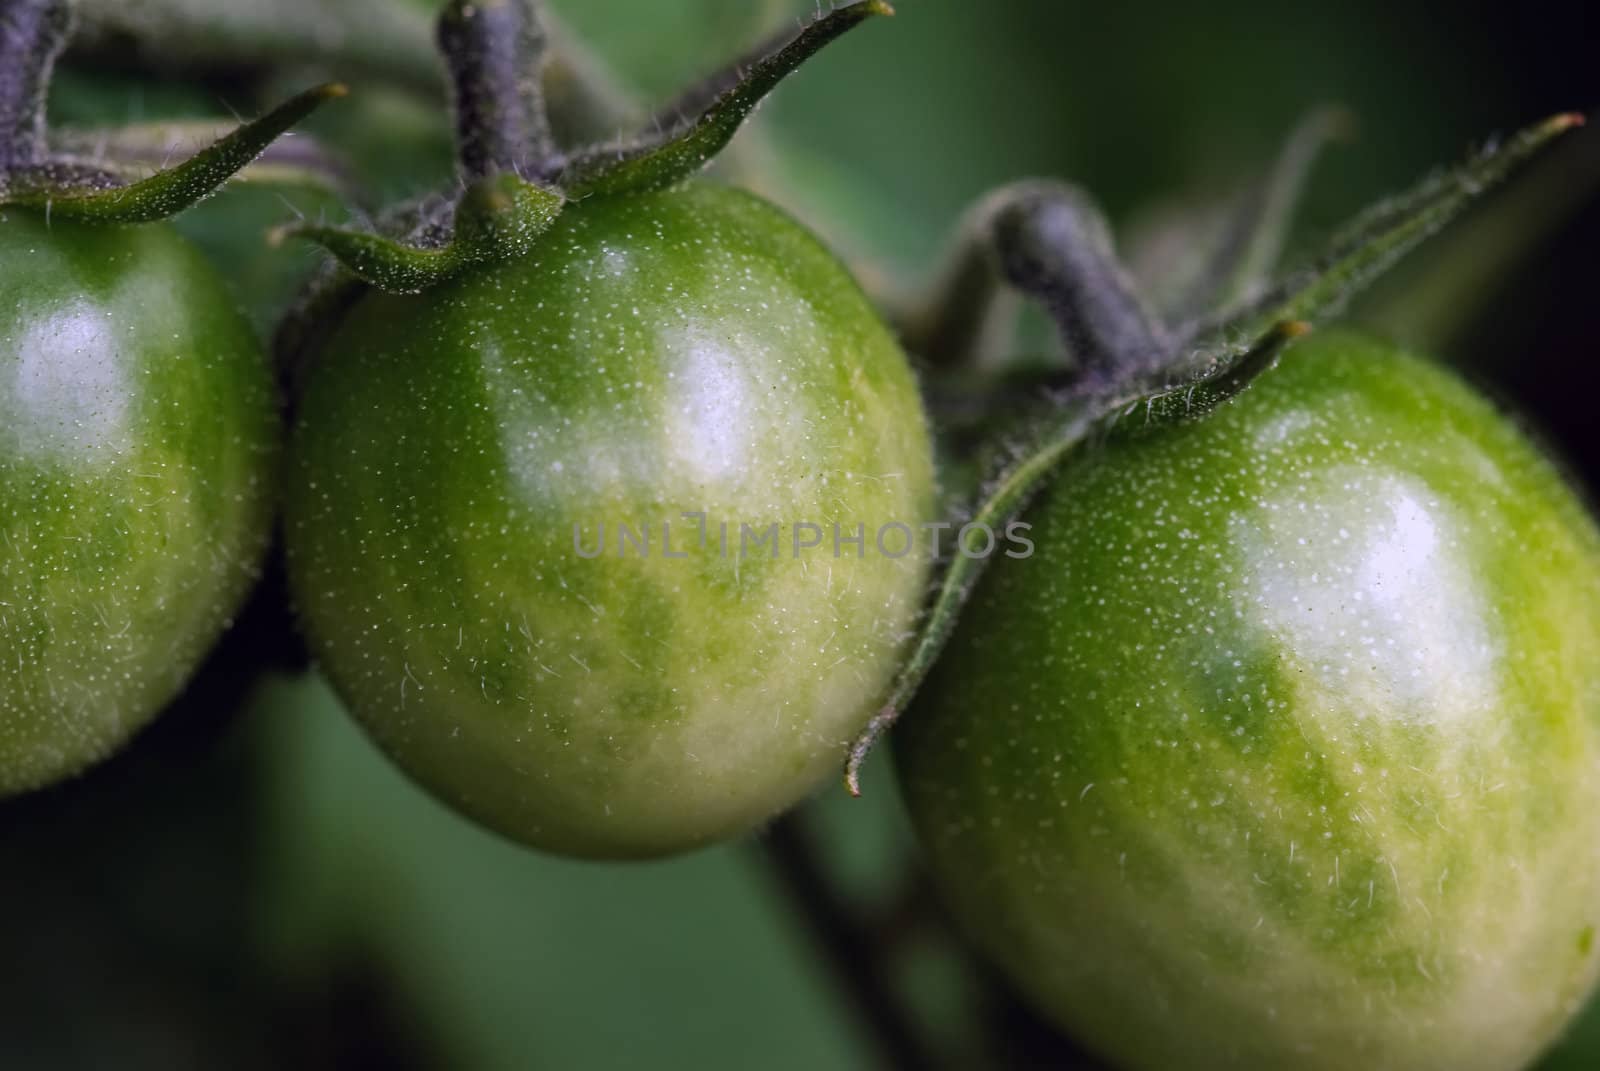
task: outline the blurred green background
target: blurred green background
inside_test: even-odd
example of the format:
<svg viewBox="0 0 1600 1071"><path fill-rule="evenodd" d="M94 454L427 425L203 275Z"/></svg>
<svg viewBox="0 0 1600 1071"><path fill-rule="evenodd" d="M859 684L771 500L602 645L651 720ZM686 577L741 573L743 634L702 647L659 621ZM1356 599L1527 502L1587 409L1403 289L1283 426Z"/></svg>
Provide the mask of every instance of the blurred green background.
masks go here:
<svg viewBox="0 0 1600 1071"><path fill-rule="evenodd" d="M888 1058L757 839L646 867L576 864L535 855L476 830L413 789L366 744L313 674L253 672L280 618L259 605L186 698L127 754L74 785L0 806L0 1066L22 1068L380 1067L385 1068L874 1068ZM1444 21L1400 4L1090 4L1059 0L899 0L900 15L838 43L777 93L725 167L811 221L878 288L922 278L964 207L987 188L1028 174L1064 175L1089 187L1130 234L1185 196L1211 196L1259 170L1293 122L1311 107L1337 102L1359 119L1357 138L1330 151L1312 186L1299 240L1309 244L1349 213L1489 137L1559 109L1591 110L1600 94L1583 9L1456 5ZM450 146L429 52L428 6L410 0L86 0L89 33L64 70L51 107L62 125L254 111L281 91L326 76L349 77L357 92L313 123L380 203L448 180ZM1600 467L1588 429L1596 353L1586 314L1594 292L1600 150L1591 130L1476 211L1467 225L1354 308L1351 314L1471 368L1530 415L1592 485ZM803 817L830 881L879 937L845 953L878 964L948 1066L1068 1066L1079 1055L1002 1001L915 893L914 859L887 767L876 762L860 802L830 784ZM810 0L550 0L623 94L644 108L815 6ZM183 219L266 332L315 258L303 248L266 249L263 230L295 214L337 215L334 199L304 190L251 187L225 193ZM1548 1061L1551 1068L1600 1067L1600 1009Z"/></svg>

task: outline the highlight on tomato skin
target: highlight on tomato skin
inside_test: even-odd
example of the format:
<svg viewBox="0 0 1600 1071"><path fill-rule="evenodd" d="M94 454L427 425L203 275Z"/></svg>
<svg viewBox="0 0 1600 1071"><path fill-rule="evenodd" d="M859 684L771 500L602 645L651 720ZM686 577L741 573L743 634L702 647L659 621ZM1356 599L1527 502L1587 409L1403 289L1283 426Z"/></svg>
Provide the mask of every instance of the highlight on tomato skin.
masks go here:
<svg viewBox="0 0 1600 1071"><path fill-rule="evenodd" d="M1070 463L1030 512L1036 556L992 565L914 709L894 737L901 783L937 883L966 928L1044 1014L1124 1067L1464 1068L1522 1067L1549 1046L1592 989L1600 958L1593 942L1600 894L1600 531L1555 468L1501 413L1446 371L1368 337L1334 331L1296 343L1253 387L1203 420L1147 437L1116 439Z"/></svg>
<svg viewBox="0 0 1600 1071"><path fill-rule="evenodd" d="M0 484L0 722L0 797L39 788L79 773L119 749L178 694L237 611L257 576L271 530L279 425L276 393L258 339L201 255L166 224L114 228L54 220L24 208L0 209L0 278L7 280L0 318Z"/></svg>
<svg viewBox="0 0 1600 1071"><path fill-rule="evenodd" d="M1155 1068L1575 1071L1597 1067L1598 535L1575 490L1594 477L1591 304L1600 140L1581 127L1592 61L1560 18L1334 10L1298 20L1262 5L893 4L863 0L0 0L0 919L0 1068L381 1066L387 1068ZM1565 474L1460 380L1381 338L1490 379L1575 458ZM325 103L310 132L274 140Z"/></svg>
<svg viewBox="0 0 1600 1071"><path fill-rule="evenodd" d="M299 403L288 478L285 531L293 591L315 654L352 713L401 768L442 799L500 833L553 852L612 859L670 854L736 835L792 805L835 771L889 683L920 611L930 564L921 539L879 541L886 527L912 534L934 514L931 447L915 380L899 347L850 275L808 232L750 193L695 182L675 189L569 205L530 255L484 266L418 295L367 294L319 352Z"/></svg>

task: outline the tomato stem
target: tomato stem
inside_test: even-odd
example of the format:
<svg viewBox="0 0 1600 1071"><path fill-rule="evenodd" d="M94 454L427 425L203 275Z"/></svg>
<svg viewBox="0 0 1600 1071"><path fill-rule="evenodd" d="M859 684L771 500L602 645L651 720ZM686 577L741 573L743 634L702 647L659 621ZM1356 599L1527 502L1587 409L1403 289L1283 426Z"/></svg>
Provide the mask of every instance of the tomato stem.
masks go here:
<svg viewBox="0 0 1600 1071"><path fill-rule="evenodd" d="M1078 369L1072 389L1088 395L1114 390L1163 366L1174 348L1165 327L1145 308L1130 278L1113 253L1109 228L1089 197L1074 186L1054 182L1025 182L1002 190L989 230L1001 275L1018 290L1038 300L1052 316Z"/></svg>
<svg viewBox="0 0 1600 1071"><path fill-rule="evenodd" d="M896 320L906 346L934 366L949 369L988 366L1009 347L1005 329L1015 320L1013 305L1017 292L1039 302L1054 319L1073 364L1068 393L1113 394L1164 366L1177 349L1162 319L1149 310L1114 253L1108 226L1090 199L1074 186L1036 179L1002 187L983 197L968 211L946 263L931 285L897 311Z"/></svg>
<svg viewBox="0 0 1600 1071"><path fill-rule="evenodd" d="M470 182L502 173L532 173L556 154L543 97L542 76L547 40L536 14L525 0L451 0L440 15L437 27L437 42L446 62L454 101L458 160L463 180Z"/></svg>
<svg viewBox="0 0 1600 1071"><path fill-rule="evenodd" d="M44 154L46 98L52 70L72 28L72 12L66 0L3 0L0 4L0 180L17 168L39 164Z"/></svg>
<svg viewBox="0 0 1600 1071"><path fill-rule="evenodd" d="M167 218L204 198L263 154L281 134L320 105L347 92L343 85L330 84L302 93L256 121L242 125L180 163L132 181L114 161L76 158L72 154L52 150L47 140L46 106L53 69L75 25L70 0L0 0L0 204L35 208L58 217L117 224L148 222Z"/></svg>
<svg viewBox="0 0 1600 1071"><path fill-rule="evenodd" d="M996 345L997 324L1006 321L1006 299L1010 295L1012 318L1015 313L1015 299L1003 285L996 268L990 240L990 226L996 204L986 197L969 210L933 284L894 311L893 317L905 348L934 367L945 369L978 368L989 364L991 356L1009 349L1009 337Z"/></svg>

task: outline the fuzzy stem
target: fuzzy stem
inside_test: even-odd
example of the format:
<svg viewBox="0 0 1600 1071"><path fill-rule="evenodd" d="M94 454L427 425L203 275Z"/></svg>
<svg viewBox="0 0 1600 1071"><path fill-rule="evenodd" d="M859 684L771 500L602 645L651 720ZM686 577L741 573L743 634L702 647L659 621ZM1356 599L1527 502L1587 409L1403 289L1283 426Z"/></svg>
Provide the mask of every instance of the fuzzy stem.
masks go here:
<svg viewBox="0 0 1600 1071"><path fill-rule="evenodd" d="M934 367L949 369L985 365L990 347L984 344L994 335L993 325L1000 318L1005 292L995 271L985 219L980 225L962 227L962 235L933 285L900 308L895 318L905 348Z"/></svg>
<svg viewBox="0 0 1600 1071"><path fill-rule="evenodd" d="M44 146L46 100L52 69L70 34L73 19L67 0L0 0L0 175L41 162Z"/></svg>
<svg viewBox="0 0 1600 1071"><path fill-rule="evenodd" d="M522 12L520 36L516 45L519 94L523 102L524 137L528 147L530 165L537 171L558 155L546 94L547 67L553 51L543 15L539 7L540 0L515 0L515 6Z"/></svg>
<svg viewBox="0 0 1600 1071"><path fill-rule="evenodd" d="M440 16L437 29L438 44L446 62L454 100L459 163L463 179L470 182L500 173L521 173L553 155L548 119L543 102L541 81L546 39L527 0L451 0Z"/></svg>
<svg viewBox="0 0 1600 1071"><path fill-rule="evenodd" d="M991 364L995 357L1009 357L1010 332L998 329L1016 319L1016 294L1006 287L998 269L993 220L1027 187L1003 187L984 197L967 210L933 281L901 302L892 316L907 349L934 367L944 369L976 369Z"/></svg>
<svg viewBox="0 0 1600 1071"><path fill-rule="evenodd" d="M1141 303L1127 274L1115 258L1105 220L1083 192L1064 184L1037 182L1012 186L991 202L997 205L989 230L1002 276L1020 291L1040 301L1051 314L1082 374L1077 388L1088 394L1114 389L1139 373L1159 367L1173 348L1166 331Z"/></svg>

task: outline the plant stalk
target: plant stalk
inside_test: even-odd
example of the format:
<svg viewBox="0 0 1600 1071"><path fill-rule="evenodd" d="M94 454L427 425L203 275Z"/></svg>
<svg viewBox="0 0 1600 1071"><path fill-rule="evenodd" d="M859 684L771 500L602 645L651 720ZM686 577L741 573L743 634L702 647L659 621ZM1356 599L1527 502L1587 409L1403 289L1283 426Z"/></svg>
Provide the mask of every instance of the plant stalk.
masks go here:
<svg viewBox="0 0 1600 1071"><path fill-rule="evenodd" d="M554 154L541 83L546 39L527 0L451 0L440 16L437 29L438 45L446 61L454 103L458 157L462 178L469 183L498 174L532 171Z"/></svg>
<svg viewBox="0 0 1600 1071"><path fill-rule="evenodd" d="M1085 194L1072 186L1050 182L1028 182L1009 187L992 201L996 206L989 230L1001 275L1018 290L1040 301L1054 320L1080 373L1073 389L1089 395L1112 391L1163 365L1174 347L1165 329L1143 305L1128 274L1115 257L1108 228L1101 214Z"/></svg>
<svg viewBox="0 0 1600 1071"><path fill-rule="evenodd" d="M44 156L46 99L52 69L72 30L72 12L66 0L0 0L0 178L19 168L39 164Z"/></svg>

